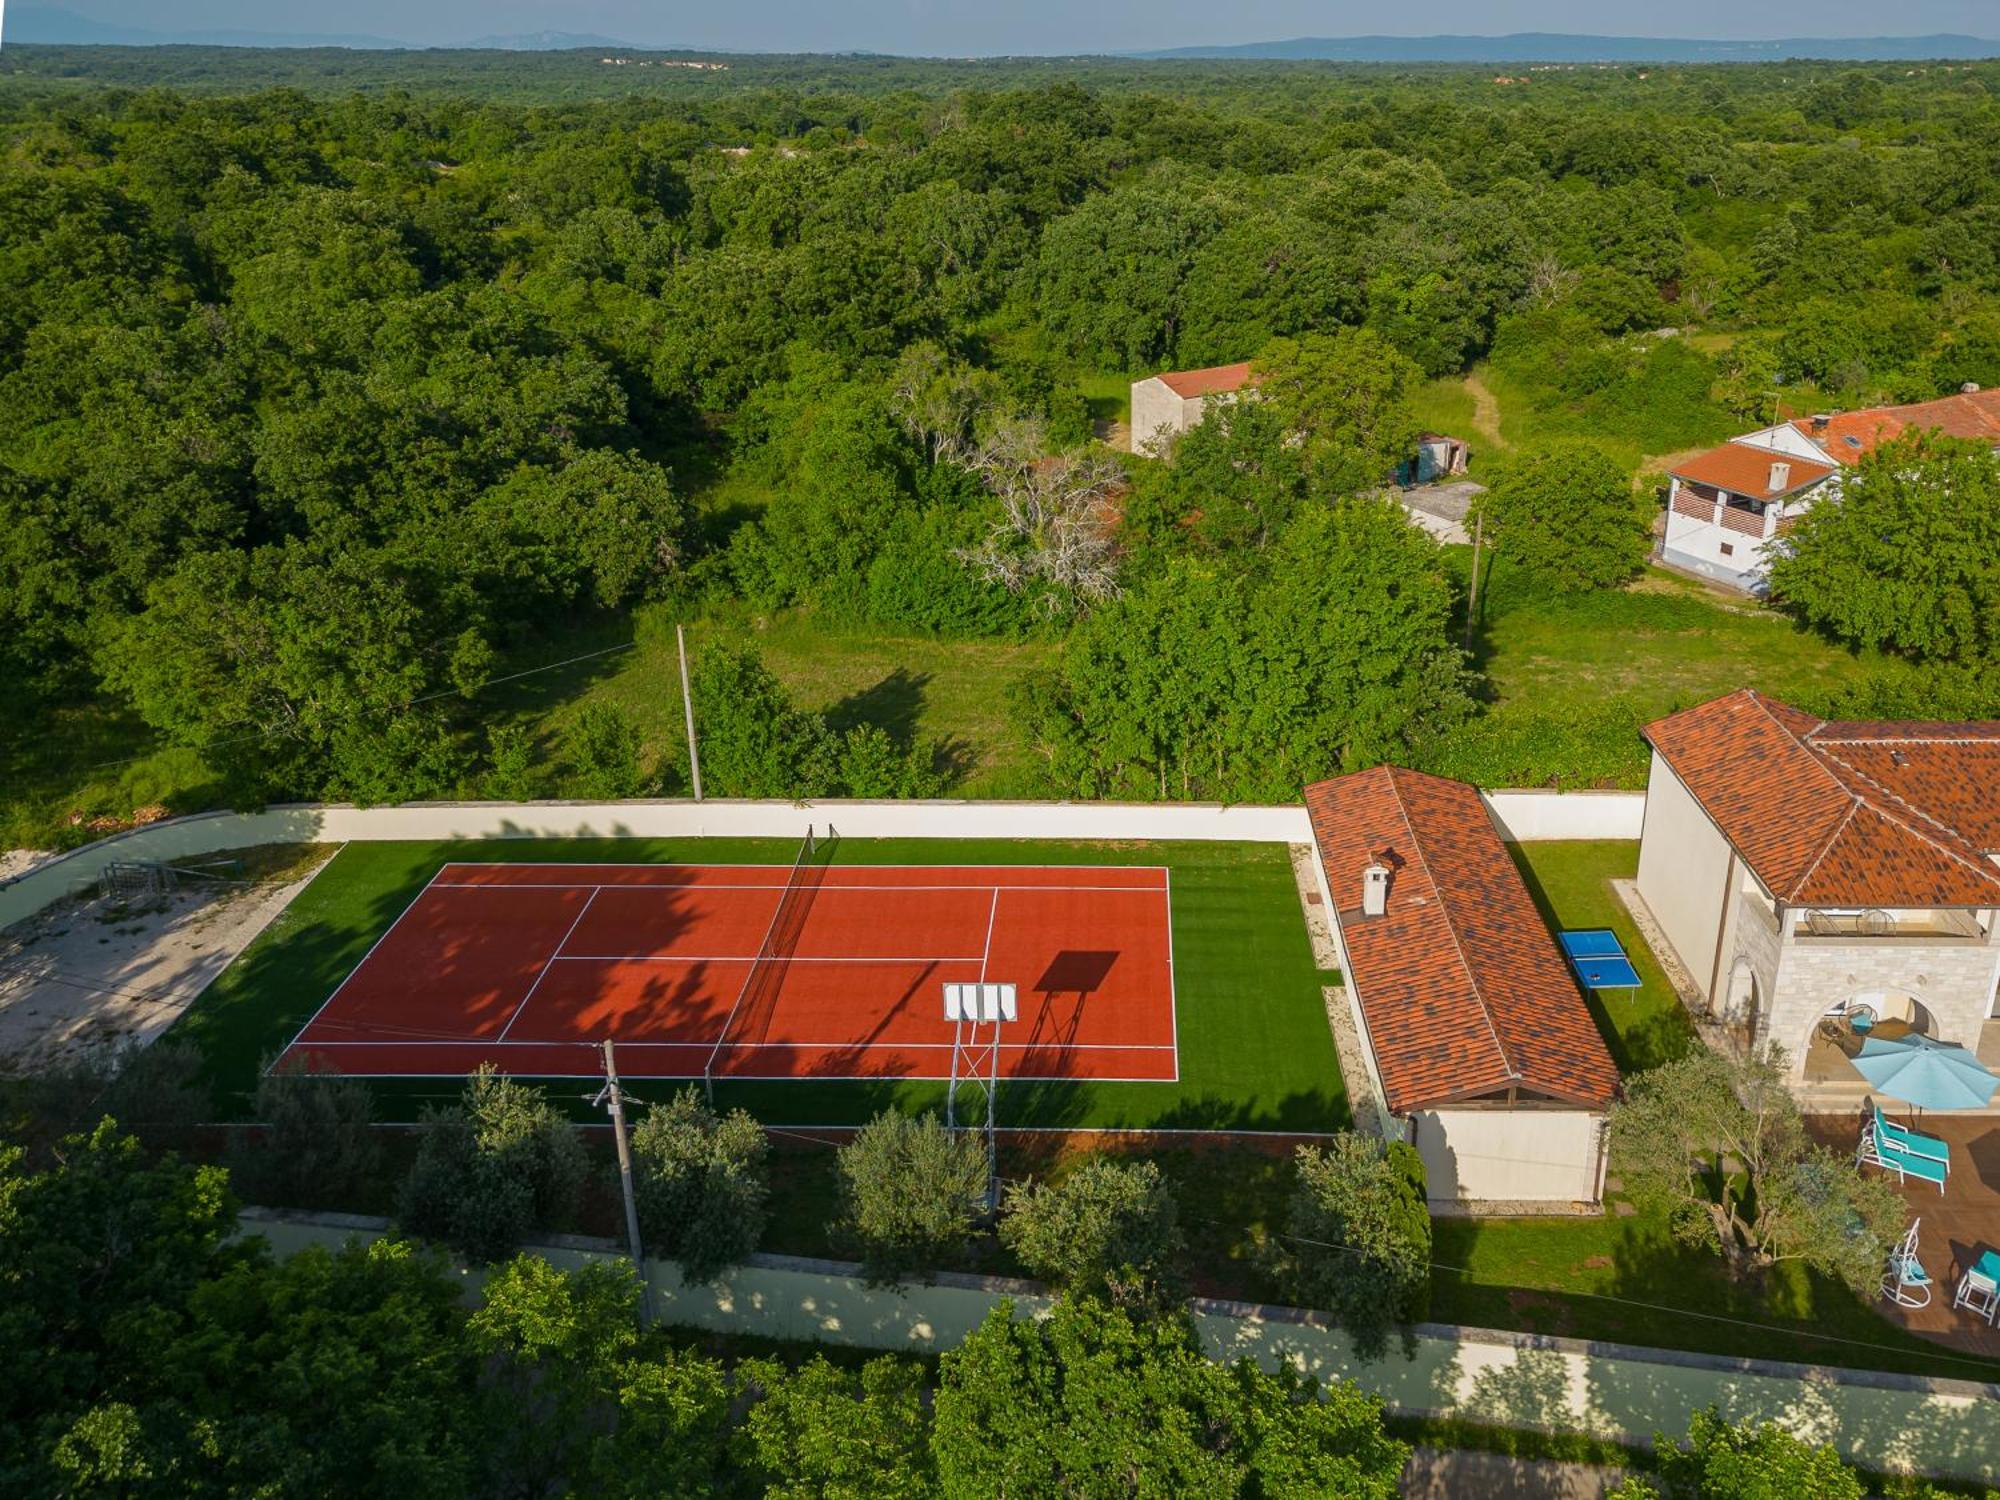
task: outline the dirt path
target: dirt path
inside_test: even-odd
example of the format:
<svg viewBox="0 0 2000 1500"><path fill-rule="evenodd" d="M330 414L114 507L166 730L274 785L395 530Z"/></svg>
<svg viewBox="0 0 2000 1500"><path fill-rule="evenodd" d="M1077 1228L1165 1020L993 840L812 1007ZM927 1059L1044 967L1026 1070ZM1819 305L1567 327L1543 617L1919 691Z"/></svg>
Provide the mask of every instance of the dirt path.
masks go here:
<svg viewBox="0 0 2000 1500"><path fill-rule="evenodd" d="M1501 433L1499 404L1491 391L1475 372L1464 376L1464 387L1474 400L1473 427L1479 436L1496 449L1504 449L1507 444Z"/></svg>

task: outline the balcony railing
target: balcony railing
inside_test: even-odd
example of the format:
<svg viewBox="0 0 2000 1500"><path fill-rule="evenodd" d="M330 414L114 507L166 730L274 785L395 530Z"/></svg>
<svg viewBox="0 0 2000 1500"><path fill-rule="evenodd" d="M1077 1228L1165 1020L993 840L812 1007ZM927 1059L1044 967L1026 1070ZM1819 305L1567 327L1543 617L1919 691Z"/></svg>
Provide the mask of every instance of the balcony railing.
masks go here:
<svg viewBox="0 0 2000 1500"><path fill-rule="evenodd" d="M1816 941L1860 941L1935 938L1981 941L1987 935L1970 912L1951 910L1890 910L1872 909L1806 910L1799 912L1794 934L1797 938Z"/></svg>

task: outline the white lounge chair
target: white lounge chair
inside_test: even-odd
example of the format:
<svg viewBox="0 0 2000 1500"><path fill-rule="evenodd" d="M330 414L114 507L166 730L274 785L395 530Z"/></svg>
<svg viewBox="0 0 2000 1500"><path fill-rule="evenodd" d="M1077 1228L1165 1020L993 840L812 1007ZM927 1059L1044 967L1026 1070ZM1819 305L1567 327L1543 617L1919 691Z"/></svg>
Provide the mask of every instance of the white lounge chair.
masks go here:
<svg viewBox="0 0 2000 1500"><path fill-rule="evenodd" d="M1913 1220L1905 1236L1889 1254L1882 1285L1882 1295L1903 1307L1916 1308L1927 1306L1932 1297L1931 1280L1916 1256L1920 1220Z"/></svg>

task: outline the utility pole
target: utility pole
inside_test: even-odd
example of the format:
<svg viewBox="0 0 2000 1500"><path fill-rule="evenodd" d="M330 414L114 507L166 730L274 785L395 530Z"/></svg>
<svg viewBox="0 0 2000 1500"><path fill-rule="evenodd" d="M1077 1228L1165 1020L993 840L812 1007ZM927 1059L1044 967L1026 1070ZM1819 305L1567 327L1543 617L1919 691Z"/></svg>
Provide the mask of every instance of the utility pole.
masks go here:
<svg viewBox="0 0 2000 1500"><path fill-rule="evenodd" d="M613 1041L607 1037L602 1044L606 1083L592 1102L607 1106L613 1127L624 1202L630 1257L640 1278L642 1321L649 1327L653 1320L651 1292L646 1273L636 1202L632 1163L622 1096L617 1075Z"/></svg>
<svg viewBox="0 0 2000 1500"><path fill-rule="evenodd" d="M1475 514L1475 530L1471 577L1463 646L1469 652L1472 646L1472 638L1478 598L1481 548L1483 540L1483 507Z"/></svg>
<svg viewBox="0 0 2000 1500"><path fill-rule="evenodd" d="M694 799L698 802L703 800L703 794L696 736L695 722L683 626L677 624L676 631L680 678L683 695L687 742Z"/></svg>

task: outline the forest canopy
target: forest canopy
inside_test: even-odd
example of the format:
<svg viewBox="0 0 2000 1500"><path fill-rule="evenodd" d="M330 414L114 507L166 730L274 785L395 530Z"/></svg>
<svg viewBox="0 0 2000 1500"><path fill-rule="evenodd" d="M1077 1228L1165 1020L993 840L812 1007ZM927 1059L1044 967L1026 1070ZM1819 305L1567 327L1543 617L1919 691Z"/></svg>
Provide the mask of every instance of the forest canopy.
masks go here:
<svg viewBox="0 0 2000 1500"><path fill-rule="evenodd" d="M233 798L435 796L512 784L522 750L486 719L483 688L580 619L658 599L680 610L796 611L854 628L1051 642L1058 654L1014 711L1048 786L1074 792L1268 794L1339 765L1417 756L1477 709L1482 689L1453 646L1458 576L1430 543L1345 514L1417 431L1411 392L1477 362L1563 425L1544 434L1653 455L1719 439L1786 404L1913 399L2000 377L2000 67L1602 68L1500 81L1472 69L740 59L718 72L659 67L609 92L591 56L335 59L302 89L299 58L26 48L0 69L0 685L26 722L64 705L102 701L207 759ZM1103 445L1103 392L1156 369L1254 359L1272 398L1186 442L1177 473ZM1214 607L1183 632L1211 659L1164 657L1131 727L1098 722L1091 700L1197 596ZM823 784L933 786L950 771L895 743ZM1393 582L1380 599L1295 587L1307 565L1374 566ZM1335 706L1274 700L1283 671L1324 671ZM1400 620L1373 662L1341 647L1372 613ZM1238 718L1203 707L1207 672Z"/></svg>

